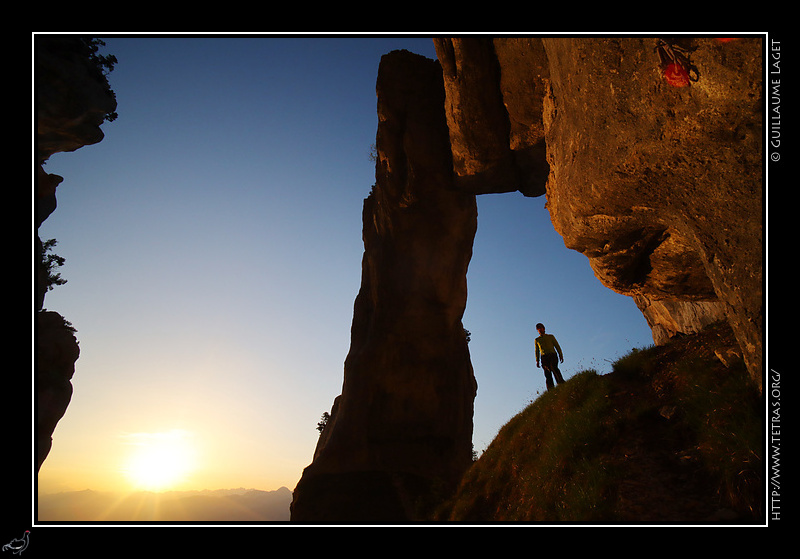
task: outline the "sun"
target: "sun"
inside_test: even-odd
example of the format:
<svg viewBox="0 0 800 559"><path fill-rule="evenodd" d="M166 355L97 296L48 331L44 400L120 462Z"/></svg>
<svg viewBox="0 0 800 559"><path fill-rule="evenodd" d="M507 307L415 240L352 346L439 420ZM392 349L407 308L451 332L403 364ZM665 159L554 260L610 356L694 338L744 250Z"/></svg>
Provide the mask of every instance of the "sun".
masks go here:
<svg viewBox="0 0 800 559"><path fill-rule="evenodd" d="M152 433L136 433L126 436L130 450L123 467L123 471L134 489L150 491L162 491L174 488L184 481L194 468L195 464L194 454L191 444L191 439L185 431L175 431Z"/></svg>

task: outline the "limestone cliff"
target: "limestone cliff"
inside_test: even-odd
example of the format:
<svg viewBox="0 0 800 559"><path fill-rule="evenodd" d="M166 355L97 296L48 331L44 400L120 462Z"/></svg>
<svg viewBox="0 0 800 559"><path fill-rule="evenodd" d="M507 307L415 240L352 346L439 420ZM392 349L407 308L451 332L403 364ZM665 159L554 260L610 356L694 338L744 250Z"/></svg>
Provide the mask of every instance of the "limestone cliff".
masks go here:
<svg viewBox="0 0 800 559"><path fill-rule="evenodd" d="M651 38L501 38L434 39L444 73L447 114L457 185L478 193L518 190L529 195L545 194L553 225L568 247L586 255L598 279L611 289L634 298L650 324L658 343L677 333L690 333L724 316L731 323L754 381L761 386L763 321L762 38L721 41L711 38ZM664 79L664 54L680 61L691 78L677 86Z"/></svg>
<svg viewBox="0 0 800 559"><path fill-rule="evenodd" d="M39 311L36 316L36 356L35 379L36 399L35 403L36 415L36 428L35 435L38 470L49 453L52 445L52 435L58 422L63 416L70 402L73 391L71 380L75 371L75 365L80 353L78 343L72 328L60 314L50 311Z"/></svg>
<svg viewBox="0 0 800 559"><path fill-rule="evenodd" d="M496 40L482 37L466 39L435 39L434 43L442 68L446 92L445 109L449 130L456 184L462 189L479 194L520 191L530 197L544 194L549 172L545 146L545 134L541 108L546 91L548 71L545 53L540 39Z"/></svg>
<svg viewBox="0 0 800 559"><path fill-rule="evenodd" d="M37 130L36 157L36 178L34 187L35 217L37 229L56 208L56 188L63 181L62 177L45 172L44 165L50 156L58 152L70 152L102 140L104 135L99 126L116 110L116 100L100 67L90 44L76 37L37 36L35 40L34 51L35 102ZM42 310L47 289L41 264L42 243L37 234L35 241L37 268L35 307L37 312L36 329L36 353L35 372L37 469L41 466L50 450L52 433L66 410L72 395L71 379L74 373L74 365L79 355L78 343L68 322L56 312Z"/></svg>
<svg viewBox="0 0 800 559"><path fill-rule="evenodd" d="M455 190L446 121L442 110L444 94L439 63L402 50L383 56L377 81L378 111L376 186L364 203L362 285L355 303L350 352L346 358L342 393L335 402L311 463L295 490L291 519L304 522L398 522L423 517L432 494L453 488L471 462L472 417L476 386L461 319L467 299L466 274L477 224L476 196Z"/></svg>
<svg viewBox="0 0 800 559"><path fill-rule="evenodd" d="M704 302L710 314L726 313L756 384L761 385L763 322L763 206L762 39L721 40L683 38L681 45L690 58L696 80L682 87L672 86L662 75L654 39L630 39L544 39L550 70L551 93L546 99L544 116L551 174L548 180L548 205L555 228L564 237L566 245L587 254L597 277L606 285L623 294L679 304L683 311L689 303Z"/></svg>

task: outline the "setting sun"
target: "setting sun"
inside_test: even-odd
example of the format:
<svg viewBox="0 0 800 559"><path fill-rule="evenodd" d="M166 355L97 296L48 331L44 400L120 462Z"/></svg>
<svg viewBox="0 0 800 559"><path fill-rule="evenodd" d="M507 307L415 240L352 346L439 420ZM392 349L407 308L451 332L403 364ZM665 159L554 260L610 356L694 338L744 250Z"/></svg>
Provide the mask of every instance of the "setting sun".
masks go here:
<svg viewBox="0 0 800 559"><path fill-rule="evenodd" d="M153 491L162 491L172 489L185 480L186 476L195 468L195 458L189 435L184 431L174 430L165 432L153 433L138 433L125 436L131 449L123 467L123 471L134 489Z"/></svg>

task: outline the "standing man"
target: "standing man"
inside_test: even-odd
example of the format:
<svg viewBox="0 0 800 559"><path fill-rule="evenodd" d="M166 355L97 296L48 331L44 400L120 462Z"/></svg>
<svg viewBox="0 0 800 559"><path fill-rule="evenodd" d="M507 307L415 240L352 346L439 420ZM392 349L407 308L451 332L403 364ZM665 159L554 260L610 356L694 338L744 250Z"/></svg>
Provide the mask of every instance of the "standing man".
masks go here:
<svg viewBox="0 0 800 559"><path fill-rule="evenodd" d="M563 364L563 354L559 344L555 337L551 334L546 334L544 325L541 323L537 323L536 328L540 335L535 340L535 349L536 363L537 369L540 365L540 355L541 357L541 364L545 374L547 389L550 390L554 385L552 375L555 375L556 382L559 384L565 382L558 367L559 358Z"/></svg>

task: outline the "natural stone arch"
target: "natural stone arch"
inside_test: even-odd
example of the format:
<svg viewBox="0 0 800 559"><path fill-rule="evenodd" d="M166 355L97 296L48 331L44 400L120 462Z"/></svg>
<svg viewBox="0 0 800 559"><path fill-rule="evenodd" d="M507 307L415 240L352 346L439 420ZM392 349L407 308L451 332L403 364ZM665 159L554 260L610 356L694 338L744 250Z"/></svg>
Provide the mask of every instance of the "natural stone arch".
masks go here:
<svg viewBox="0 0 800 559"><path fill-rule="evenodd" d="M654 38L436 39L439 63L405 52L390 53L383 58L378 79L378 159L375 190L365 202L363 217L365 252L342 393L336 400L312 461L295 490L292 517L296 521L347 522L401 521L417 518L441 488L451 488L469 464L475 383L460 319L466 305L466 271L476 226L475 194L518 190L529 195L545 194L552 222L568 247L587 255L597 278L611 289L636 298L654 332L686 332L724 314L733 327L754 380L760 387L762 323L761 224L752 219L752 208L761 208L760 40L745 41L726 51L711 39L697 40L696 55L705 77L683 93L662 80Z"/></svg>

